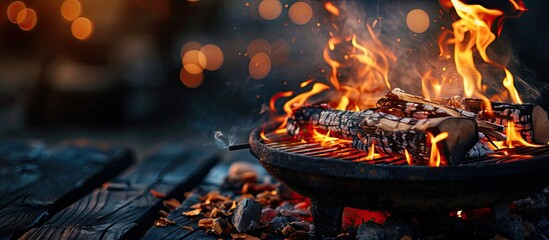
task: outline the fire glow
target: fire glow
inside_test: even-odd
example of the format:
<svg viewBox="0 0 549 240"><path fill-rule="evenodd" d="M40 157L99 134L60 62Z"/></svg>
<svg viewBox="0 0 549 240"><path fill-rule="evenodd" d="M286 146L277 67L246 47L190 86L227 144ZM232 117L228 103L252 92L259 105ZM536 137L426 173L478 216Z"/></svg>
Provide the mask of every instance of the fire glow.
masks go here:
<svg viewBox="0 0 549 240"><path fill-rule="evenodd" d="M285 114L275 119L282 124L277 131L284 131L288 117L292 116L295 109L305 105L310 98L325 92L337 92L328 105L334 109L359 111L376 107L377 100L392 89L390 70L399 64L397 55L381 41L376 30L381 19L376 19L370 23L364 22L362 35L347 31L336 22L326 25L330 36L323 51L323 57L331 70L326 77L330 85L315 83L310 78L300 84L301 89L313 84L309 91L298 93L291 91L282 92L274 95L269 104L272 113L277 113L275 102L280 99L287 99L283 106ZM438 56L448 60L452 59L458 79L463 84L463 96L480 100L483 104L481 112L488 115L492 113L492 99L508 96L506 100L512 103L522 104L523 102L514 85L514 76L507 67L488 57L488 49L500 33L503 23L507 16L500 10L486 8L480 5L470 5L457 0L442 1L443 6L451 6L459 18L451 24L452 32L443 28L438 39L439 52ZM446 67L442 67L443 75L439 77L432 74L433 70L428 70L421 79L422 93L424 100L441 100L446 97L445 88L452 80ZM487 96L487 85L482 84L485 78L479 70L475 61L476 55L495 69L499 69L505 77L500 81L506 92L495 94L498 96ZM435 136L431 132L427 132L426 137L430 156L427 166L438 167L447 163L439 148L439 143L449 137L449 132L443 132ZM511 148L517 145L528 146L537 146L524 140L512 122L508 121L505 132L507 140L491 142L494 149ZM311 140L319 142L323 145L350 141L330 136L330 130L325 134L315 131ZM340 9L335 2L326 2L323 7L334 18L352 18L344 9ZM375 152L376 142L372 142L368 150L367 160L378 159L381 155ZM524 4L511 0L516 16L525 11ZM399 154L405 156L408 164L413 165L413 157L405 147ZM346 75L341 73L343 69L352 71ZM362 25L362 19L357 19L358 23ZM493 29L498 29L494 34Z"/></svg>

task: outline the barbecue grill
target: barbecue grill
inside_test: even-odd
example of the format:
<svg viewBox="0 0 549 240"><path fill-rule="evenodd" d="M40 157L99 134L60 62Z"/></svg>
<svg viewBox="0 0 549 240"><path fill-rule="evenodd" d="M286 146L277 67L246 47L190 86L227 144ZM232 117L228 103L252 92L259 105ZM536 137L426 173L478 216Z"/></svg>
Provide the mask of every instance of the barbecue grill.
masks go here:
<svg viewBox="0 0 549 240"><path fill-rule="evenodd" d="M549 147L522 147L498 150L493 155L476 159L470 159L459 165L438 167L416 166L408 166L405 157L386 156L371 160L367 157L367 153L355 150L349 144L336 142L332 144L308 143L289 136L285 133L266 133L267 141L260 137L261 129L256 129L250 136L250 150L268 172L288 187L311 199L316 237L329 236L339 233L341 225L341 217L344 207L405 213L437 212L488 207L493 207L497 218L506 215L511 201L536 192L549 185Z"/></svg>

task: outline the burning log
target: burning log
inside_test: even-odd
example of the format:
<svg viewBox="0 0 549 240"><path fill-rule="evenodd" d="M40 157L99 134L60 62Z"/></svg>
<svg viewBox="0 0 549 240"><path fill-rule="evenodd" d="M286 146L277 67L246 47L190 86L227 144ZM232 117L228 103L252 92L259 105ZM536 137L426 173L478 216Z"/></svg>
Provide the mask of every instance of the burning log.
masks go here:
<svg viewBox="0 0 549 240"><path fill-rule="evenodd" d="M445 132L449 134L446 138L439 141L436 145L441 155L451 164L457 164L466 157L467 152L478 142L477 124L474 119L462 117L446 117L419 119L408 117L400 117L374 109L370 109L358 112L329 109L324 107L302 107L295 110L293 118L288 120L287 129L290 135L306 138L315 135L314 131L332 136L353 141L353 147L366 152L373 143L380 152L391 155L399 155L404 156L406 149L416 161L428 161L432 149L428 135L435 136Z"/></svg>
<svg viewBox="0 0 549 240"><path fill-rule="evenodd" d="M488 136L496 138L498 140L503 140L507 137L502 133L504 130L504 126L479 119L475 113L467 110L469 108L464 106L465 104L455 98L449 102L448 106L444 105L424 99L420 96L408 94L399 89L395 89L388 93L385 97L380 99L377 103L379 111L395 115L401 117L407 117L419 119L443 117L451 116L456 117L463 117L476 119L479 131ZM457 108L454 106L460 106L463 108Z"/></svg>
<svg viewBox="0 0 549 240"><path fill-rule="evenodd" d="M549 142L549 119L547 113L538 105L526 103L527 104L514 104L498 102L492 102L492 114L485 114L485 109L483 101L478 99L470 99L457 97L453 97L449 102L449 105L453 105L462 109L468 109L472 112L480 113L477 118L493 123L506 126L509 120L515 123L515 127L526 141L533 143L546 144ZM462 102L462 104L455 104L458 102Z"/></svg>

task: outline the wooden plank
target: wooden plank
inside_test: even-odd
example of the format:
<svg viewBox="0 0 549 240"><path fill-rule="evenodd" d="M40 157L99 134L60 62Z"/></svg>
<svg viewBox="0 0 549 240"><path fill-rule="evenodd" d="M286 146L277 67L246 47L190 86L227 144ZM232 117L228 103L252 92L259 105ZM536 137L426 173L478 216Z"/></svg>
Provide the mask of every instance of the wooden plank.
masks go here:
<svg viewBox="0 0 549 240"><path fill-rule="evenodd" d="M21 143L1 143L0 148L0 216L0 239L15 239L31 228L38 226L53 215L71 204L120 172L132 163L132 155L127 149L117 148L106 150L101 150L91 147L66 147L57 151L48 151L44 146Z"/></svg>
<svg viewBox="0 0 549 240"><path fill-rule="evenodd" d="M199 202L198 198L210 191L217 190L221 190L220 186L227 175L231 163L226 163L220 164L213 168L201 185L195 189L195 193L190 196L176 209L172 212L170 214L167 218L176 222L176 224L163 227L157 227L155 226L148 230L141 240L182 239L190 240L197 239L209 239L213 240L218 239L230 239L230 237L220 237L210 234L206 234L204 230L198 228L198 222L203 216L197 216L193 217L183 216L182 213L191 210L190 207L194 204ZM267 174L256 161L253 165L260 179ZM234 194L234 191L222 191L222 195L227 195ZM182 228L184 226L191 227L193 230Z"/></svg>
<svg viewBox="0 0 549 240"><path fill-rule="evenodd" d="M42 227L33 229L24 235L21 239L136 239L143 235L158 217L158 212L162 206L162 200L152 195L152 190L165 194L169 198L175 197L181 199L184 192L189 190L199 183L202 179L217 162L217 154L204 149L182 150L180 146L169 146L162 149L155 155L131 169L116 179L106 184L104 188L98 189L62 211L47 222Z"/></svg>

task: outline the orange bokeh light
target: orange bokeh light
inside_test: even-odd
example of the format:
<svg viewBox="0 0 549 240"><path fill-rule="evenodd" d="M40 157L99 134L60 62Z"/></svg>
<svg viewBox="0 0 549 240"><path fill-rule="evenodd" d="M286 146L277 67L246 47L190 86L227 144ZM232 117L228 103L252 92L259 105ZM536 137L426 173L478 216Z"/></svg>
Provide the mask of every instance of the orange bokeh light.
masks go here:
<svg viewBox="0 0 549 240"><path fill-rule="evenodd" d="M26 8L26 4L20 1L14 1L8 6L7 11L7 17L9 21L15 24L17 24L17 17L20 12L24 9Z"/></svg>
<svg viewBox="0 0 549 240"><path fill-rule="evenodd" d="M81 15L82 9L81 3L77 0L66 0L61 4L60 11L63 18L69 21L71 21L75 19Z"/></svg>
<svg viewBox="0 0 549 240"><path fill-rule="evenodd" d="M255 54L251 59L249 65L249 72L252 78L256 79L257 80L261 79L265 77L270 73L271 67L271 61L268 55L262 52Z"/></svg>
<svg viewBox="0 0 549 240"><path fill-rule="evenodd" d="M205 55L207 61L205 69L213 71L213 70L217 70L223 65L224 59L224 55L221 49L221 48L216 45L212 44L208 44L204 46L199 50Z"/></svg>
<svg viewBox="0 0 549 240"><path fill-rule="evenodd" d="M186 71L192 74L200 74L206 67L208 63L207 64L207 59L205 54L198 50L190 50L183 55L182 62L183 66Z"/></svg>
<svg viewBox="0 0 549 240"><path fill-rule="evenodd" d="M279 17L282 11L282 5L279 0L263 0L259 5L258 11L261 18L262 18L266 20L273 20Z"/></svg>
<svg viewBox="0 0 549 240"><path fill-rule="evenodd" d="M88 39L91 35L93 31L93 23L88 18L82 17L78 17L72 22L71 29L72 35L76 38L80 40L84 40Z"/></svg>
<svg viewBox="0 0 549 240"><path fill-rule="evenodd" d="M27 8L26 8L22 10L17 14L17 23L21 29L25 31L29 31L33 29L37 23L37 17L36 13L33 9Z"/></svg>
<svg viewBox="0 0 549 240"><path fill-rule="evenodd" d="M296 2L289 8L288 15L291 21L296 24L301 25L308 23L311 19L313 15L313 11L310 5L305 2Z"/></svg>
<svg viewBox="0 0 549 240"><path fill-rule="evenodd" d="M271 47L270 43L266 40L261 38L258 38L251 41L247 48L247 53L250 58L257 54L257 53L262 52L268 55L270 55L271 51Z"/></svg>
<svg viewBox="0 0 549 240"><path fill-rule="evenodd" d="M200 86L203 82L204 77L203 73L196 74L192 74L186 71L183 67L180 71L180 79L181 81L186 87L191 88L196 88Z"/></svg>

